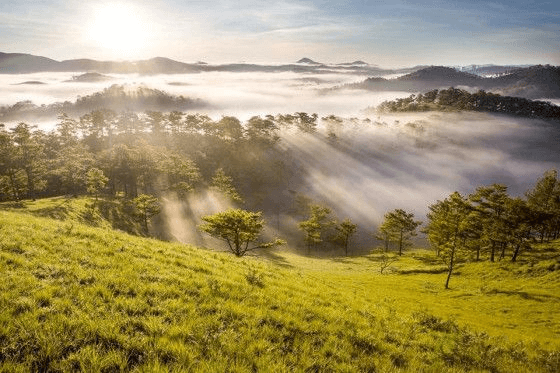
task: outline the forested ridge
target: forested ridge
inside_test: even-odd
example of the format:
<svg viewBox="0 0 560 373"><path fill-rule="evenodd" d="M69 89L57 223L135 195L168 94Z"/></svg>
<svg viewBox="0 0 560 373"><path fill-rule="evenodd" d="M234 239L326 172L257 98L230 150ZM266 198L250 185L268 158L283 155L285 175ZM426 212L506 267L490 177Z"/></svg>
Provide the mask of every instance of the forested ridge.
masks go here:
<svg viewBox="0 0 560 373"><path fill-rule="evenodd" d="M524 98L505 96L480 90L475 93L470 93L465 90L451 87L447 89L437 89L400 99L384 102L378 106L378 110L389 112L447 111L473 111L495 113L531 118L547 119L554 120L560 120L560 107L556 105L541 101L535 101Z"/></svg>

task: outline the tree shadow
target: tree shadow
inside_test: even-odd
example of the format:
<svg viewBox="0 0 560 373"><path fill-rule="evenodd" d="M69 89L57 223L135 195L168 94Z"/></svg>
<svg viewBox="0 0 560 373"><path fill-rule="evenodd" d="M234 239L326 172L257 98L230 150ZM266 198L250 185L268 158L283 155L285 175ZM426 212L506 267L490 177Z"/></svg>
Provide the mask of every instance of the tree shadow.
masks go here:
<svg viewBox="0 0 560 373"><path fill-rule="evenodd" d="M419 268L413 269L399 270L398 273L401 274L405 275L410 274L440 274L445 273L449 270L448 269L444 267L438 267L434 268L430 268L422 269L424 268L418 269ZM455 276L456 275L460 274L458 272L454 272Z"/></svg>
<svg viewBox="0 0 560 373"><path fill-rule="evenodd" d="M50 218L58 220L65 220L68 216L69 209L61 203L60 205L38 209L33 211L33 215Z"/></svg>
<svg viewBox="0 0 560 373"><path fill-rule="evenodd" d="M95 204L101 217L109 222L114 230L116 229L136 235L145 235L143 230L136 215L135 209L133 203L128 200L100 200Z"/></svg>
<svg viewBox="0 0 560 373"><path fill-rule="evenodd" d="M517 291L501 290L496 288L483 292L487 295L502 294L514 296L518 296L524 299L537 301L539 302L543 302L547 301L551 299L560 299L560 297L554 295L546 294L532 294L525 291Z"/></svg>
<svg viewBox="0 0 560 373"><path fill-rule="evenodd" d="M294 266L287 261L284 257L278 254L278 249L274 248L270 248L266 249L259 249L251 254L258 257L264 258L270 261L279 266L286 268L293 268Z"/></svg>
<svg viewBox="0 0 560 373"><path fill-rule="evenodd" d="M425 265L441 265L442 263L442 259L434 255L412 255L412 258L420 262Z"/></svg>
<svg viewBox="0 0 560 373"><path fill-rule="evenodd" d="M24 202L26 201L14 201L10 202L5 202L1 204L0 205L0 209L4 210L11 209L23 209L27 207L27 204Z"/></svg>

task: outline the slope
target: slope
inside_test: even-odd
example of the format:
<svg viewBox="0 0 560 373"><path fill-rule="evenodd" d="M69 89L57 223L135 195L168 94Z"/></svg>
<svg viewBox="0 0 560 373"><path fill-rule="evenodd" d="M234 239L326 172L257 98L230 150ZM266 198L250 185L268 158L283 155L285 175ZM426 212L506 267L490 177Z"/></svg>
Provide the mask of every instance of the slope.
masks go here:
<svg viewBox="0 0 560 373"><path fill-rule="evenodd" d="M33 216L24 207L18 211L0 210L0 371L240 371L435 371L509 371L512 365L528 371L556 371L560 366L558 347L558 302L548 295L559 285L558 276L542 278L549 285L540 289L539 299L515 297L523 310L547 310L551 314L541 316L549 324L539 326L540 334L530 338L526 334L532 320L524 320L512 309L511 320L520 324L524 337L511 335L511 340L495 338L436 315L438 298L445 308L456 297L464 302L473 302L458 280L456 292L440 292L438 264L421 265L424 257L409 257L397 265L393 275L377 274L378 257L330 260L306 258L284 253L269 253L264 257L237 258L224 253L132 236L103 227L86 226L69 214L62 220ZM491 296L513 297L490 284L503 275L497 275L488 285ZM537 284L530 279L523 282L527 294L531 295ZM485 313L471 310L473 319L479 319L479 328ZM478 277L483 270L472 267L472 277ZM488 293L471 294L488 298ZM501 334L495 325L493 334Z"/></svg>

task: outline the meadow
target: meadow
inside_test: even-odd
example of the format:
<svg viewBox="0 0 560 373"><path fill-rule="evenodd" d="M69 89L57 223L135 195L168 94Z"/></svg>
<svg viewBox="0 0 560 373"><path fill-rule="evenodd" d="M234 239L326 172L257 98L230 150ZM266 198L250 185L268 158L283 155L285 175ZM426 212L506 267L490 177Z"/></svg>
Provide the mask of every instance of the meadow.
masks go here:
<svg viewBox="0 0 560 373"><path fill-rule="evenodd" d="M15 204L6 202L0 206L0 372L114 372L123 371L146 372L246 372L253 371L294 372L509 372L513 371L552 372L560 371L560 301L560 241L539 245L519 258L517 264L505 261L498 263L477 262L460 264L451 281L451 289L444 291L445 267L432 252L422 249L410 250L381 273L382 253L374 249L368 256L320 258L294 254L286 247L239 258L225 252L135 236L117 230L118 211L102 214L88 207L93 199L59 197Z"/></svg>

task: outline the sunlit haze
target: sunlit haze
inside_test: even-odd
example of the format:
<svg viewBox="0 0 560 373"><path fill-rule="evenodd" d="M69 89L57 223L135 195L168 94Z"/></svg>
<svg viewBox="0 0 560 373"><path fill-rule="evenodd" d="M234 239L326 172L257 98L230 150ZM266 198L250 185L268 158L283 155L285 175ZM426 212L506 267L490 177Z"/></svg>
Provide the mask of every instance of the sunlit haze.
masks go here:
<svg viewBox="0 0 560 373"><path fill-rule="evenodd" d="M416 1L369 2L357 1L300 1L296 0L263 2L250 0L236 1L185 1L169 0L147 1L75 1L49 0L40 2L7 0L0 3L0 30L3 52L18 52L42 55L57 60L79 58L112 59L116 60L143 59L162 56L186 62L203 61L214 63L245 61L252 62L292 62L306 56L322 62L335 63L360 60L386 67L409 66L420 64L459 65L488 63L511 64L560 63L558 48L560 41L558 2L489 1L461 2L448 0L436 2Z"/></svg>
<svg viewBox="0 0 560 373"><path fill-rule="evenodd" d="M109 3L93 10L91 24L86 31L85 37L105 48L112 49L115 53L119 53L123 58L135 56L147 43L150 30L146 28L148 19L139 13L135 7L118 3Z"/></svg>

